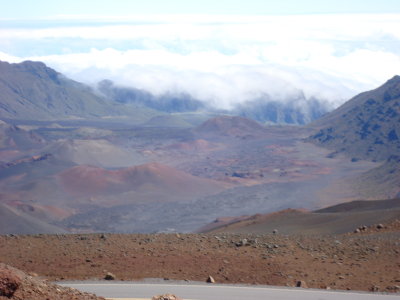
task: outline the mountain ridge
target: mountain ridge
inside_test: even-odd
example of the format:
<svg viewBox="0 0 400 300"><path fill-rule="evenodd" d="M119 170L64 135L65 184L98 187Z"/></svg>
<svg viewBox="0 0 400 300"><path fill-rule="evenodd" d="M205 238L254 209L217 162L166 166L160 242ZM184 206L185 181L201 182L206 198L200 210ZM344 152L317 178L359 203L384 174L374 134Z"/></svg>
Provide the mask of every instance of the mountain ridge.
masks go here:
<svg viewBox="0 0 400 300"><path fill-rule="evenodd" d="M21 63L11 63L0 61L0 119L47 120L81 118L96 118L110 116L116 116L135 115L135 110L129 107L123 106L96 95L90 87L67 78L53 69L46 66L43 62L29 61L25 61Z"/></svg>

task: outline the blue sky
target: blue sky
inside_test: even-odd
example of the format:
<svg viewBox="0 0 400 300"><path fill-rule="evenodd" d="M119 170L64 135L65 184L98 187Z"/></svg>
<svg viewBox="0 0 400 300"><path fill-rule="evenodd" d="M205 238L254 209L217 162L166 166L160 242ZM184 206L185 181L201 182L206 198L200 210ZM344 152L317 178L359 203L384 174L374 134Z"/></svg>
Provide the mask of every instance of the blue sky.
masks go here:
<svg viewBox="0 0 400 300"><path fill-rule="evenodd" d="M269 1L265 0L212 0L195 1L187 0L137 0L90 1L76 0L64 1L0 0L0 61L17 62L29 59L41 61L72 78L93 85L103 79L110 79L121 85L144 89L154 94L173 93L186 93L220 107L227 108L237 103L267 96L279 101L286 101L304 94L306 99L319 98L334 107L360 92L374 88L400 72L400 0L338 0L334 1L298 0Z"/></svg>

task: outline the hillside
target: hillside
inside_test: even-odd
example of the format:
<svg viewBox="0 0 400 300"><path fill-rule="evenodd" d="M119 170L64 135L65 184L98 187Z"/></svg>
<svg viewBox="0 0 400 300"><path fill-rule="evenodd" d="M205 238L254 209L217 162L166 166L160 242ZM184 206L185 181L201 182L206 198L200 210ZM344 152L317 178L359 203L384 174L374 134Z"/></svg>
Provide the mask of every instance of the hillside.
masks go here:
<svg viewBox="0 0 400 300"><path fill-rule="evenodd" d="M157 200L161 202L170 197L189 196L198 196L217 192L223 190L223 185L215 181L208 179L196 177L168 166L156 163L152 163L116 170L107 170L102 168L86 165L80 165L66 170L57 175L58 180L66 192L72 195L87 195L87 196L112 194L133 191L144 193L158 193L165 196Z"/></svg>
<svg viewBox="0 0 400 300"><path fill-rule="evenodd" d="M35 234L42 233L40 234L50 233L65 233L65 230L50 224L44 222L39 219L26 214L21 211L0 203L0 234Z"/></svg>
<svg viewBox="0 0 400 300"><path fill-rule="evenodd" d="M54 153L55 158L65 161L69 161L80 165L84 165L86 164L103 167L124 167L134 165L142 160L139 155L117 146L104 139L76 139L72 140L68 139L61 139L43 150L48 153Z"/></svg>
<svg viewBox="0 0 400 300"><path fill-rule="evenodd" d="M201 134L210 135L214 135L234 137L244 138L257 136L266 134L266 130L264 126L253 120L248 119L243 117L222 115L210 119L205 122L196 128L196 132Z"/></svg>
<svg viewBox="0 0 400 300"><path fill-rule="evenodd" d="M349 233L362 226L370 226L380 223L390 223L396 220L400 219L400 199L388 199L390 200L368 201L354 201L333 206L312 212L290 209L277 212L230 219L224 222L215 222L204 227L198 230L198 232L218 233L234 233L257 234L264 234L271 233L275 230L282 234L300 234L305 235L338 234Z"/></svg>
<svg viewBox="0 0 400 300"><path fill-rule="evenodd" d="M41 147L46 145L46 141L38 134L34 132L20 128L20 127L8 124L5 122L0 120L0 162L1 160L1 154L3 151L6 155L6 151L15 150L24 150Z"/></svg>
<svg viewBox="0 0 400 300"><path fill-rule="evenodd" d="M389 198L390 197L400 196L400 156L393 155L388 159L381 165L366 172L355 179L354 184L355 189L357 190L360 196L366 199L377 199L384 195Z"/></svg>
<svg viewBox="0 0 400 300"><path fill-rule="evenodd" d="M337 152L343 152L356 159L363 159L383 161L388 159L393 155L400 153L400 76L395 76L380 87L374 90L362 93L356 96L337 109L311 124L311 126L319 129L319 131L310 137L308 140L314 143L333 150Z"/></svg>
<svg viewBox="0 0 400 300"><path fill-rule="evenodd" d="M41 120L74 118L90 118L108 116L135 115L135 110L121 105L118 105L94 94L92 90L87 86L69 79L40 62L27 61L16 64L12 64L0 61L0 118L5 119ZM143 115L145 110L140 110Z"/></svg>

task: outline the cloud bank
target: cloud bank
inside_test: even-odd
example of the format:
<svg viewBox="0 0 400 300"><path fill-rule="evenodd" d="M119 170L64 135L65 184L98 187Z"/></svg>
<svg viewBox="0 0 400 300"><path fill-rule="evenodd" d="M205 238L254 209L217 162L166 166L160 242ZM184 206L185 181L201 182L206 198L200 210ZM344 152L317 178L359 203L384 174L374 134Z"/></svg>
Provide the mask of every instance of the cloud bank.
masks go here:
<svg viewBox="0 0 400 300"><path fill-rule="evenodd" d="M0 31L0 60L16 62L28 59L42 61L73 79L93 84L103 79L111 79L117 84L146 90L156 95L167 93L187 93L198 99L209 102L220 108L229 108L236 104L267 95L279 101L286 101L300 93L304 94L307 99L316 98L323 100L334 108L357 93L374 88L400 71L400 14L377 14L335 15L263 16L138 16L92 19L66 18L43 20L27 27L14 21L7 23Z"/></svg>

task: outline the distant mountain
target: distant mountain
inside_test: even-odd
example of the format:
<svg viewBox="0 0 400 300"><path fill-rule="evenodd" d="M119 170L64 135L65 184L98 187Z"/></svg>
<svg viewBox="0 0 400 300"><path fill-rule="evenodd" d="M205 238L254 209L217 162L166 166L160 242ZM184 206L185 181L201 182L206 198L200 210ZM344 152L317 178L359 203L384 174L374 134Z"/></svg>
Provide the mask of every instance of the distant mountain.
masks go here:
<svg viewBox="0 0 400 300"><path fill-rule="evenodd" d="M105 116L131 115L135 113L133 110L114 103L94 94L91 88L82 84L69 79L40 62L27 61L16 64L12 64L0 61L0 118L7 119L42 120L70 118L89 118Z"/></svg>
<svg viewBox="0 0 400 300"><path fill-rule="evenodd" d="M172 94L168 93L160 96L155 96L147 91L130 87L124 87L116 85L111 80L104 80L98 83L98 87L99 91L109 98L117 102L126 104L130 103L154 109L159 111L171 113L174 112L192 112L206 107L204 103L195 99L189 95L180 93L176 94Z"/></svg>
<svg viewBox="0 0 400 300"><path fill-rule="evenodd" d="M284 101L276 101L267 96L266 97L238 104L231 112L233 114L252 119L262 123L273 124L287 124L304 125L316 120L329 111L328 106L316 99L307 100L301 93L298 98L292 99L288 99Z"/></svg>
<svg viewBox="0 0 400 300"><path fill-rule="evenodd" d="M353 98L337 109L310 125L316 127L320 130L308 139L314 143L331 149L337 152L343 152L351 156L355 159L364 159L380 161L389 159L393 155L398 155L400 152L400 76L395 76L380 87L374 90L362 93Z"/></svg>
<svg viewBox="0 0 400 300"><path fill-rule="evenodd" d="M303 93L299 92L297 96L292 99L287 99L284 101L273 100L270 96L266 95L260 98L237 104L232 109L220 110L204 102L194 98L190 94L180 93L173 94L168 93L158 96L156 96L147 91L131 87L122 87L109 80L104 80L98 83L98 90L107 97L119 103L132 103L160 111L169 113L178 112L186 112L207 111L221 114L221 113L245 117L255 120L262 123L283 124L294 124L299 125L306 124L319 118L330 109L322 102L315 99L307 100Z"/></svg>

